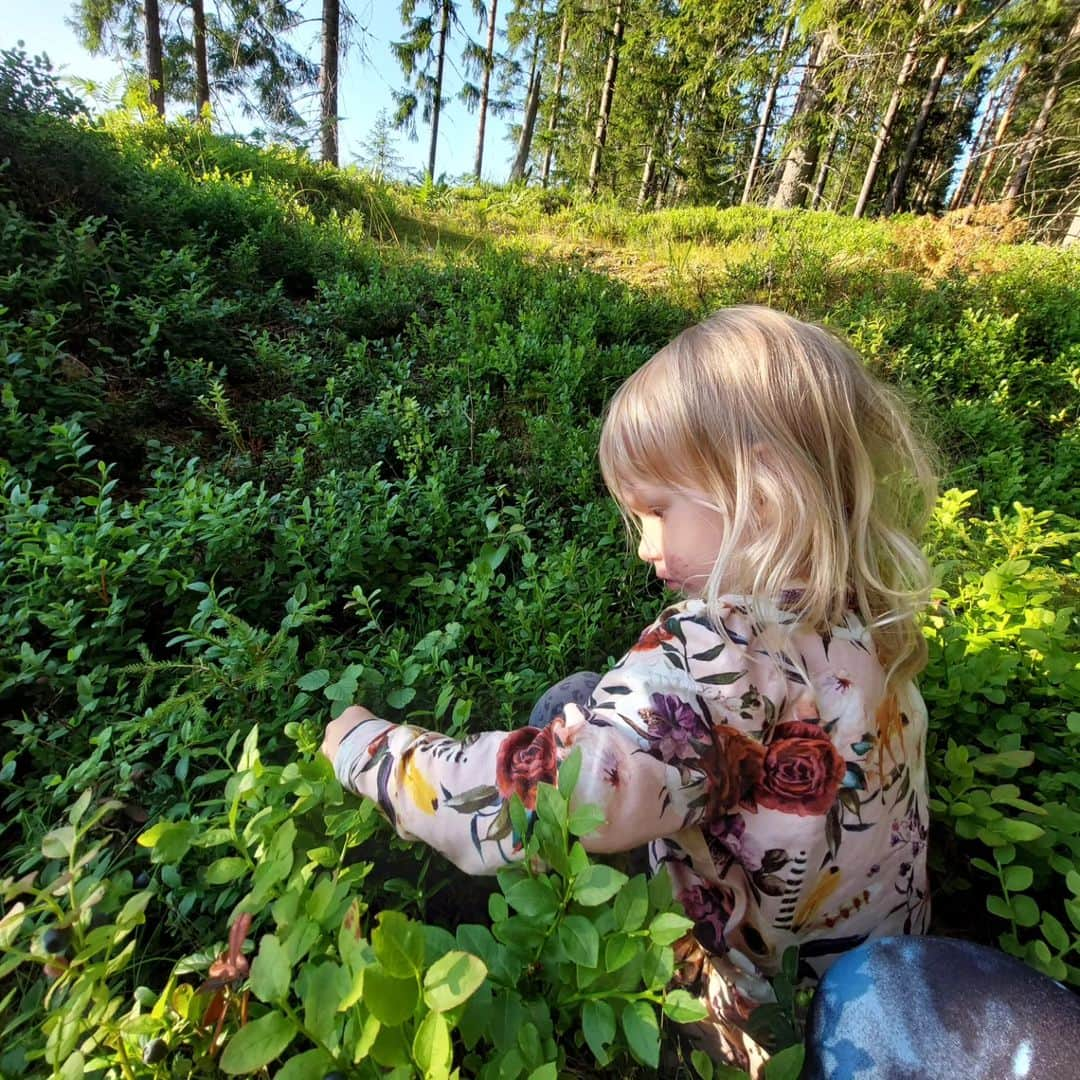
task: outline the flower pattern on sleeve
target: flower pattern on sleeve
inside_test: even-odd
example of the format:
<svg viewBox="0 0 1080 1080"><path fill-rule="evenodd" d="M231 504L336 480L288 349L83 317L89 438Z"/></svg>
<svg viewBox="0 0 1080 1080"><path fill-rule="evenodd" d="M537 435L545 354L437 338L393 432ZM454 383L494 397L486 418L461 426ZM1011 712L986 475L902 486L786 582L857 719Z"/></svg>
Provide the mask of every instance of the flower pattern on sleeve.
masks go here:
<svg viewBox="0 0 1080 1080"><path fill-rule="evenodd" d="M523 838L515 835L508 805L515 794L532 817L540 782L556 783L559 765L575 745L583 754L575 800L602 806L606 823L584 841L593 851L618 851L649 842L654 865L665 864L696 929L697 944L737 978L740 1010L761 990L788 945L799 944L806 972L821 972L834 956L871 936L923 930L927 921L925 709L913 684L888 693L869 635L853 615L825 634L795 625L784 607L756 616L745 601L731 597L715 625L699 600L666 609L600 682L586 706L567 705L548 728L476 734L461 742L407 726L367 720L345 738L337 762L338 775L350 790L373 797L400 833L430 842L468 872L489 873L521 856ZM791 631L780 651L766 627L787 622Z"/></svg>

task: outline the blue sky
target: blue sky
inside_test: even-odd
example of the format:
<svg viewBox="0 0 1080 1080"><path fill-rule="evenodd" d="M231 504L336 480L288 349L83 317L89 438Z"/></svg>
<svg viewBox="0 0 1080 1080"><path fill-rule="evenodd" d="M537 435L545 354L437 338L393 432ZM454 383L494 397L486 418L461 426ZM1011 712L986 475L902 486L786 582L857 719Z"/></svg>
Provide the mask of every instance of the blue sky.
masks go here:
<svg viewBox="0 0 1080 1080"><path fill-rule="evenodd" d="M390 42L401 37L403 29L396 0L352 0L351 7L360 28L355 35L364 45L364 59L356 47L345 57L339 101L342 118L339 136L341 162L345 164L362 156L361 144L369 132L380 109L393 110L392 90L404 87L403 75L390 51ZM36 0L19 3L7 0L0 46L9 48L22 39L29 54L47 53L52 64L64 74L91 79L103 85L120 71L117 60L92 56L81 47L66 22L74 6L72 0ZM445 94L451 98L441 120L436 172L456 176L470 172L474 161L477 119L454 97L461 85L460 57L463 40L451 39L445 78ZM506 121L489 118L485 143L484 180L505 181L513 155ZM418 122L418 142L410 142L404 133L399 133L396 145L405 168L422 170L426 167L429 129ZM311 22L297 30L294 43L315 60L319 56L317 23ZM238 112L220 117L219 129L244 131L246 123ZM477 38L482 37L468 4L463 4L462 18L466 28ZM307 19L318 18L321 0L301 0L300 7ZM501 29L508 0L503 0L498 21Z"/></svg>

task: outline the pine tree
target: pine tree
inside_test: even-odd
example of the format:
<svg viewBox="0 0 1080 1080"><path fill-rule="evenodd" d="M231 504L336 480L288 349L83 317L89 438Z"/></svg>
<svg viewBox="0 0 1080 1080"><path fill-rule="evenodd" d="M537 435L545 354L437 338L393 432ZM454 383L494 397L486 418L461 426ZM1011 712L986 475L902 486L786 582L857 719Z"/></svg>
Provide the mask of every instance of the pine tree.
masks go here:
<svg viewBox="0 0 1080 1080"><path fill-rule="evenodd" d="M396 148L394 136L394 128L388 113L385 109L378 112L373 126L368 136L361 145L361 162L377 179L394 179L401 169L401 157Z"/></svg>
<svg viewBox="0 0 1080 1080"><path fill-rule="evenodd" d="M416 111L420 109L422 122L431 124L428 160L426 175L429 181L434 181L440 117L443 104L443 83L447 49L452 31L456 28L468 39L458 18L457 5L451 0L428 0L419 6L416 0L402 0L400 11L406 26L406 32L402 40L391 43L392 50L410 84L409 88L393 93L397 107L394 117L395 126L407 130L412 138L416 138ZM478 15L483 12L483 0L472 0L473 12ZM418 5L424 13L417 14Z"/></svg>
<svg viewBox="0 0 1080 1080"><path fill-rule="evenodd" d="M165 115L165 82L161 24L158 0L146 0L141 4L136 0L77 0L70 23L81 44L94 55L116 50L124 60L142 58L148 99L160 117Z"/></svg>

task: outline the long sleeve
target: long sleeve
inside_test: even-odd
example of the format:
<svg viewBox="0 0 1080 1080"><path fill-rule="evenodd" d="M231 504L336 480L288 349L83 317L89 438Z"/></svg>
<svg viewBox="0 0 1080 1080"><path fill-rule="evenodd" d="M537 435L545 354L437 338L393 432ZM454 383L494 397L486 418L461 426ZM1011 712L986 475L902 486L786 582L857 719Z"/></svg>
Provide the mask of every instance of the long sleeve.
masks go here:
<svg viewBox="0 0 1080 1080"><path fill-rule="evenodd" d="M559 765L575 746L581 750L582 767L572 804L600 806L606 822L582 842L593 851L623 851L699 823L713 808L712 770L701 764L715 755L716 747L695 681L663 655L667 637L657 623L643 634L638 644L604 677L587 707L567 706L548 728L479 734L458 741L408 725L397 725L378 719L361 722L341 740L335 772L347 790L375 799L401 836L424 840L468 873L492 873L520 856L520 838L514 836L509 813L509 799L517 793L527 810L534 810L539 782L556 783Z"/></svg>

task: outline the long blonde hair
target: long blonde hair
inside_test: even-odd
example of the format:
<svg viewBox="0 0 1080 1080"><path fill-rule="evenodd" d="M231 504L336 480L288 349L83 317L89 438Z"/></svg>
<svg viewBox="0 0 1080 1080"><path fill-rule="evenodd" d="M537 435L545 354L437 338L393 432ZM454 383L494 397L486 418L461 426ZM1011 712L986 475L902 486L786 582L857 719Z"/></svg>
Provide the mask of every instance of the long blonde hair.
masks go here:
<svg viewBox="0 0 1080 1080"><path fill-rule="evenodd" d="M915 618L929 595L930 569L918 541L935 501L936 485L929 448L916 433L900 397L869 373L853 350L827 330L759 305L727 308L681 334L625 381L608 406L598 451L604 480L629 521L628 490L637 484L656 484L693 495L723 515L727 528L703 597L715 617L723 594L743 593L759 611L773 610L783 593L798 621L824 631L844 623L846 611L855 610L869 630L890 683L913 676L926 664L926 645ZM746 568L733 581L734 566Z"/></svg>

